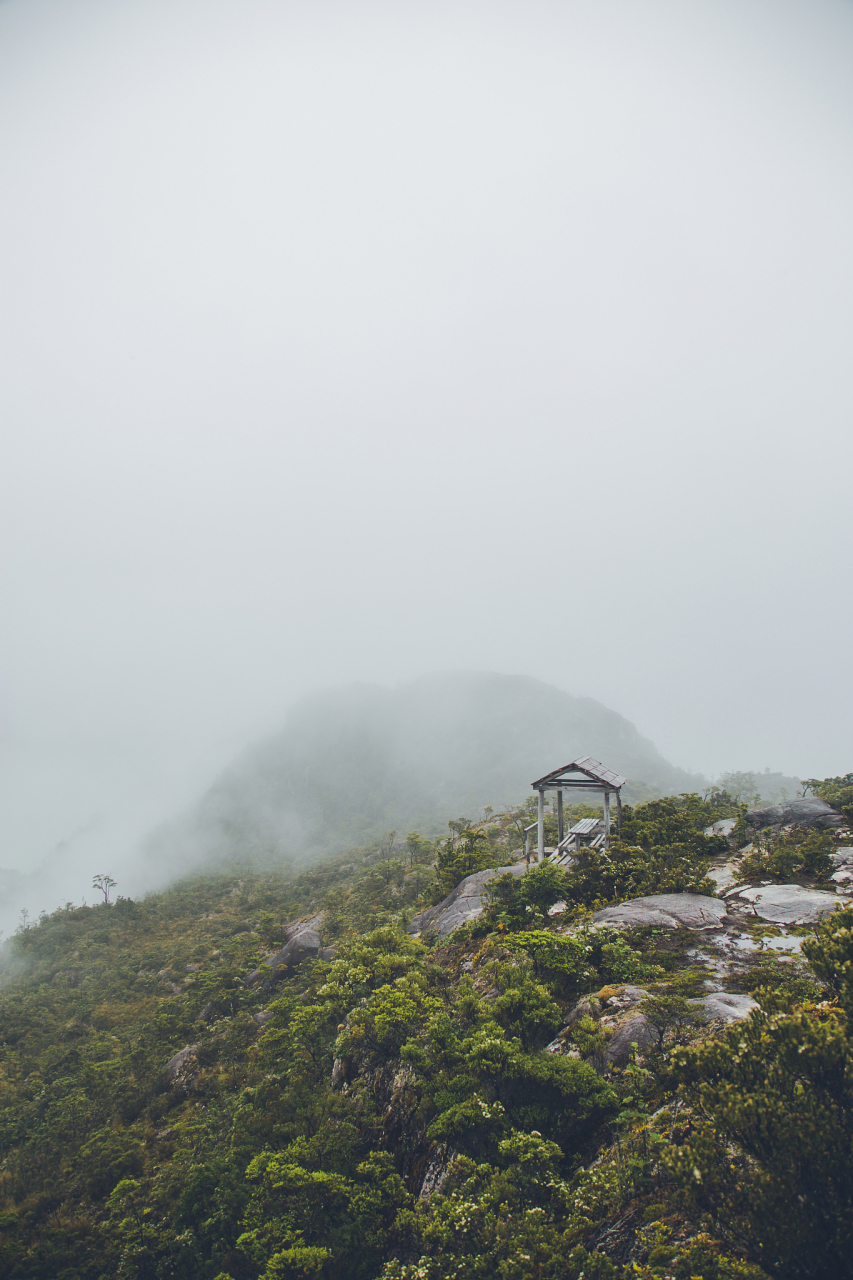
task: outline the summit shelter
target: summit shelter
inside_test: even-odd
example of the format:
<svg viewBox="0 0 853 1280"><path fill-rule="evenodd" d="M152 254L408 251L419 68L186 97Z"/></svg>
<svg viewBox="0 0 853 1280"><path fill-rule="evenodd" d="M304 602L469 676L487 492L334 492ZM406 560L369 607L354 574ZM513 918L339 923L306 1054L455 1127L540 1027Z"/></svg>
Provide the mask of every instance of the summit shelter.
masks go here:
<svg viewBox="0 0 853 1280"><path fill-rule="evenodd" d="M621 789L628 780L591 757L583 757L545 775L532 783L532 788L538 792L538 816L537 820L538 856L540 862L545 853L545 837L544 816L546 792L557 791L558 844L554 852L557 861L568 860L572 852L591 837L594 845L609 844L611 825L611 796L615 795L617 810L617 830L621 830L622 807L621 802ZM604 810L603 825L595 819L583 819L572 827L568 832L564 832L563 805L564 791L600 792L603 796Z"/></svg>

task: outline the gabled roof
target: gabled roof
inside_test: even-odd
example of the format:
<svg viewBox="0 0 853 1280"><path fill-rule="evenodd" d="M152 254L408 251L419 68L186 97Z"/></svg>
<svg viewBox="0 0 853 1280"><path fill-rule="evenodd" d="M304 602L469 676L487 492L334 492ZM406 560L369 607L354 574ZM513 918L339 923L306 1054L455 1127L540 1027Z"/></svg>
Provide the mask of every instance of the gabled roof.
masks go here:
<svg viewBox="0 0 853 1280"><path fill-rule="evenodd" d="M530 784L537 789L557 788L562 784L582 788L587 782L592 783L595 789L604 789L619 790L628 780L590 757L583 757L546 775Z"/></svg>

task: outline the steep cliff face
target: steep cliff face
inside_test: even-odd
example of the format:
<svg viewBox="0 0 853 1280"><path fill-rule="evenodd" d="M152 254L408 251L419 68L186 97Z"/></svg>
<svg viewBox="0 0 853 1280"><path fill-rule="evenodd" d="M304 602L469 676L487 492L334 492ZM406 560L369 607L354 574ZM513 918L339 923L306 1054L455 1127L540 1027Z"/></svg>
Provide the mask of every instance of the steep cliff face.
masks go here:
<svg viewBox="0 0 853 1280"><path fill-rule="evenodd" d="M187 854L198 861L253 847L259 852L274 849L301 856L353 847L389 830L438 832L452 813L476 815L484 806L517 803L529 792L530 780L578 755L590 754L657 794L692 789L703 781L674 767L625 718L589 698L579 698L532 678L491 673L447 673L430 675L395 689L360 684L313 695L294 707L281 733L253 749L221 778L186 819L159 835L155 846L160 858Z"/></svg>

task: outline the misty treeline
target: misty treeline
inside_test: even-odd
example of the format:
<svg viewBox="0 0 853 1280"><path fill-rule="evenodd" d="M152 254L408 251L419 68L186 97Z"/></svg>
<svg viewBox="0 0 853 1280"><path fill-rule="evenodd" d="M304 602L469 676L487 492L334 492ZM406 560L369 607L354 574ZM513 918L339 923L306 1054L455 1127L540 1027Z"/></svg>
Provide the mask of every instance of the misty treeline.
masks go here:
<svg viewBox="0 0 853 1280"><path fill-rule="evenodd" d="M141 900L64 907L23 925L4 948L0 1005L0 1272L12 1280L166 1280L438 1280L497 1276L509 1280L692 1280L822 1279L846 1274L853 1239L853 908L832 915L802 943L806 962L757 954L742 983L761 1007L735 1026L699 1025L691 1002L709 976L689 931L635 930L627 935L589 925L592 908L646 892L710 891L709 863L729 846L704 830L721 816L743 821L745 800L720 788L626 807L621 838L608 850L588 850L568 872L545 861L523 877L497 876L483 916L435 945L406 933L407 920L473 871L519 857L531 806L452 820L442 839L395 834L297 875L243 868L188 879ZM608 1058L609 1030L598 1018L607 993L625 982L640 987L655 1043L616 1062ZM322 910L326 956L277 975L266 963L296 919L315 919ZM853 815L853 776L809 783ZM814 880L821 880L821 848L808 846Z"/></svg>

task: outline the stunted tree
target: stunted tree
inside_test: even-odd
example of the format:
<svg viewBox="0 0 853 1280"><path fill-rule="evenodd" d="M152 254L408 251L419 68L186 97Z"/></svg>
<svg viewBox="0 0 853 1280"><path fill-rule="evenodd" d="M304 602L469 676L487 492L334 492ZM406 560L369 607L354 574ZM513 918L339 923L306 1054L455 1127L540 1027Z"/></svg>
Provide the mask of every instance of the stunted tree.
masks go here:
<svg viewBox="0 0 853 1280"><path fill-rule="evenodd" d="M110 904L110 890L116 887L116 883L110 876L103 874L99 874L94 876L92 884L94 888L103 893L105 906Z"/></svg>

